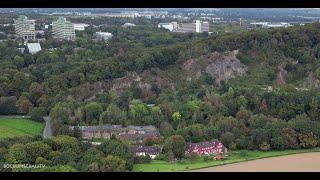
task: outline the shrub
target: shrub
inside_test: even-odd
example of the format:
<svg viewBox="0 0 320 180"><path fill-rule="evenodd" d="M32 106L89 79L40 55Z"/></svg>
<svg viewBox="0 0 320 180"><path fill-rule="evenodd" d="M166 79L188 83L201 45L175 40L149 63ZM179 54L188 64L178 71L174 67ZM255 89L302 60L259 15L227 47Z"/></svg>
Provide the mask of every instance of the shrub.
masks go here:
<svg viewBox="0 0 320 180"><path fill-rule="evenodd" d="M209 160L209 156L204 156L203 158L204 162L210 161Z"/></svg>
<svg viewBox="0 0 320 180"><path fill-rule="evenodd" d="M246 150L241 150L240 152L239 150L239 155L240 157L247 158L248 156L248 151Z"/></svg>
<svg viewBox="0 0 320 180"><path fill-rule="evenodd" d="M264 143L260 144L259 149L262 151L268 151L272 148L270 148L270 144L266 143L268 142L262 142Z"/></svg>
<svg viewBox="0 0 320 180"><path fill-rule="evenodd" d="M187 153L186 158L192 162L196 162L199 158L199 155L197 153L193 152L192 152L188 154Z"/></svg>
<svg viewBox="0 0 320 180"><path fill-rule="evenodd" d="M38 122L44 122L44 119L43 118L46 114L46 109L42 107L37 107L39 108L33 108L30 113L31 119Z"/></svg>
<svg viewBox="0 0 320 180"><path fill-rule="evenodd" d="M151 159L149 155L145 155L147 156L138 156L134 157L134 164L141 164L150 163L151 161Z"/></svg>
<svg viewBox="0 0 320 180"><path fill-rule="evenodd" d="M317 138L313 133L309 133L307 134L301 134L298 136L299 142L300 147L305 148L312 148L316 147L318 143Z"/></svg>

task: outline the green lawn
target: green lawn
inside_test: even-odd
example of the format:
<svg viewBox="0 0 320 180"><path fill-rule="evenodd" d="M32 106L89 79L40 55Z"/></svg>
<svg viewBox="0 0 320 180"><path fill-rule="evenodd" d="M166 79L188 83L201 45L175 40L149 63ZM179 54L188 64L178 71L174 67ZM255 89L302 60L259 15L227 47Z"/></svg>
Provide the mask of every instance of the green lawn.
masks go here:
<svg viewBox="0 0 320 180"><path fill-rule="evenodd" d="M35 135L42 134L43 128L44 128L44 124L43 123L35 122L31 120L22 118L17 118L1 117L0 120L0 139L12 137L30 136Z"/></svg>
<svg viewBox="0 0 320 180"><path fill-rule="evenodd" d="M189 161L182 163L181 162L175 163L171 163L164 161L158 160L154 160L149 164L135 164L133 170L135 172L165 172L184 171L193 169L197 169L228 164L234 163L251 160L263 158L279 156L300 153L313 152L320 151L320 147L315 149L303 150L296 150L274 151L265 152L257 151L248 151L248 152L246 157L239 156L239 152L235 151L233 152L229 152L229 156L228 156L227 160L221 161L210 160L206 162L201 158L195 162L191 162Z"/></svg>

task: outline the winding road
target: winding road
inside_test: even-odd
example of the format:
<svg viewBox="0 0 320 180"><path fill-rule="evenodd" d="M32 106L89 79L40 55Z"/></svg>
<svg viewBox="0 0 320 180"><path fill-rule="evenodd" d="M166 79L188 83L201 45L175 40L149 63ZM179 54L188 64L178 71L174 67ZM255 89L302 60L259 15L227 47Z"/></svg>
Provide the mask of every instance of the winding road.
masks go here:
<svg viewBox="0 0 320 180"><path fill-rule="evenodd" d="M195 170L192 172L320 172L320 152L313 152L311 153L305 153L275 157L261 159L238 163L220 166L201 169Z"/></svg>
<svg viewBox="0 0 320 180"><path fill-rule="evenodd" d="M43 137L46 138L51 138L52 136L51 122L51 118L48 116L46 117L44 117L45 122L46 120L45 127L43 133Z"/></svg>

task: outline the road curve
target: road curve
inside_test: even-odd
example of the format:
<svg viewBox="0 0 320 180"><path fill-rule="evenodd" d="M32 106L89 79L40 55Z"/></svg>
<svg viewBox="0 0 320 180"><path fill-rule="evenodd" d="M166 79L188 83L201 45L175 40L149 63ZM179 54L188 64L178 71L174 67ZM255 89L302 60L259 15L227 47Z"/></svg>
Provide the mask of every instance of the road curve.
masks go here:
<svg viewBox="0 0 320 180"><path fill-rule="evenodd" d="M305 153L289 155L284 156L267 158L238 163L232 164L213 167L195 170L191 172L320 172L320 152L313 152L311 153Z"/></svg>

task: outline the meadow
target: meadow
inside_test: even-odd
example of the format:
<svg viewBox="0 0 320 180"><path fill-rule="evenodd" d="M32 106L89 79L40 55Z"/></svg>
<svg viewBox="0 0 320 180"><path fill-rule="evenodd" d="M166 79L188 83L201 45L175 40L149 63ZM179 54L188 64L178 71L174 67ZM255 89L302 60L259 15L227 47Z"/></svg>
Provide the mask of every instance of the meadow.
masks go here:
<svg viewBox="0 0 320 180"><path fill-rule="evenodd" d="M36 122L29 119L24 118L20 118L12 117L14 118L8 117L0 117L0 139L15 137L28 136L38 135L42 135L43 127L44 129L44 124L42 123Z"/></svg>

